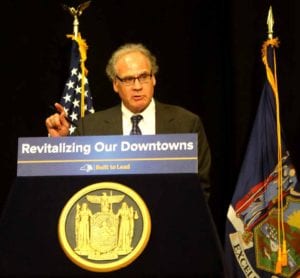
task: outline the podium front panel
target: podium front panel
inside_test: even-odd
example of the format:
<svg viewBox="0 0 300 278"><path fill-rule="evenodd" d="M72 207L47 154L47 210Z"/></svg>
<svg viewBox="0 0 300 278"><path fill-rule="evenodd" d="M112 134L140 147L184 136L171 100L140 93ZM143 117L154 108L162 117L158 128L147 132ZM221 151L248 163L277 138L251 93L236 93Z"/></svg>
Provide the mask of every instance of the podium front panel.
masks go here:
<svg viewBox="0 0 300 278"><path fill-rule="evenodd" d="M68 277L189 277L224 277L223 256L220 243L199 182L197 175L185 174L160 174L156 175L127 175L74 177L70 176L60 177L20 177L15 180L1 216L0 231L0 273L5 276L11 276ZM59 243L58 236L58 222L61 211L70 198L77 192L88 185L106 181L120 183L131 188L145 201L151 216L152 228L149 241L145 249L138 258L126 267L112 272L102 273L88 271L77 266L66 257Z"/></svg>

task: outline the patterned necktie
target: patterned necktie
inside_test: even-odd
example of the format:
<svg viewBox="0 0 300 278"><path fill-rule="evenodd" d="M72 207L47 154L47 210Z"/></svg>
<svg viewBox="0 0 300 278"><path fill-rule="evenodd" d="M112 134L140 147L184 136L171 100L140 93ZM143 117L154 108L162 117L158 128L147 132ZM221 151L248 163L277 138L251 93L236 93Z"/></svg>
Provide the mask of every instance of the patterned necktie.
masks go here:
<svg viewBox="0 0 300 278"><path fill-rule="evenodd" d="M131 118L132 125L132 129L130 133L130 135L140 135L142 134L140 129L138 125L139 121L144 117L141 115L133 115Z"/></svg>

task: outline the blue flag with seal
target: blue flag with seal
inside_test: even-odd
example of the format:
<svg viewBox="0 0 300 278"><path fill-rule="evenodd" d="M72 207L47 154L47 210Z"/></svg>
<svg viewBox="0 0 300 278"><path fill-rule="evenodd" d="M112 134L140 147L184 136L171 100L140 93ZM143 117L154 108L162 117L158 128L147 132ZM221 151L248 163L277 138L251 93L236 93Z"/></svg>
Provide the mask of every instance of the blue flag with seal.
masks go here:
<svg viewBox="0 0 300 278"><path fill-rule="evenodd" d="M67 114L72 123L71 124L69 130L69 134L72 135L76 128L76 122L81 118L85 116L85 114L94 113L93 103L88 81L87 76L87 70L84 64L87 58L87 45L84 39L82 39L80 33L76 35L67 35L67 37L72 39L71 57L69 70L70 70L60 102Z"/></svg>
<svg viewBox="0 0 300 278"><path fill-rule="evenodd" d="M279 43L278 38L270 38L264 42L262 49L262 58L266 71L266 81L262 93L243 163L239 175L235 190L227 214L225 238L225 258L227 262L229 277L300 277L300 196L298 179L288 150L285 143L282 129L280 125L280 117L276 70L276 59L275 50Z"/></svg>

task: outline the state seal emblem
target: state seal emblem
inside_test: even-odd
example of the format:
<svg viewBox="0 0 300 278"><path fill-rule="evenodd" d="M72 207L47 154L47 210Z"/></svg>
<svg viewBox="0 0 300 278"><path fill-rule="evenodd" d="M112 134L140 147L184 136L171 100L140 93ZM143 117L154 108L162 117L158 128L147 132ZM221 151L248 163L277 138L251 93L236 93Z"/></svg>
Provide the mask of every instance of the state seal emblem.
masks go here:
<svg viewBox="0 0 300 278"><path fill-rule="evenodd" d="M84 269L96 272L110 272L127 266L131 263L142 253L148 242L151 231L151 218L147 207L143 200L137 193L127 186L118 183L108 182L101 182L85 187L72 196L63 209L60 216L58 226L58 237L63 250L68 258L74 263Z"/></svg>

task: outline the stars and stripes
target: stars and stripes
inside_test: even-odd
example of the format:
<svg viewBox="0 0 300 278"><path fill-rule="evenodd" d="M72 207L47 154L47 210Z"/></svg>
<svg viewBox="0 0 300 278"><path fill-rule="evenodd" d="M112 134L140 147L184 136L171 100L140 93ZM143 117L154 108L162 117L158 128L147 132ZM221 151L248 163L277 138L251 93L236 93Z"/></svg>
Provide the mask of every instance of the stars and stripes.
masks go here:
<svg viewBox="0 0 300 278"><path fill-rule="evenodd" d="M76 128L75 123L86 114L94 113L93 102L89 86L88 80L86 76L85 72L87 72L84 66L84 58L87 55L82 55L81 52L82 50L86 50L87 47L84 41L81 37L75 38L72 35L72 45L70 67L70 73L65 85L65 87L60 102L64 107L69 119L73 122L70 127L69 131L71 136L73 134Z"/></svg>

